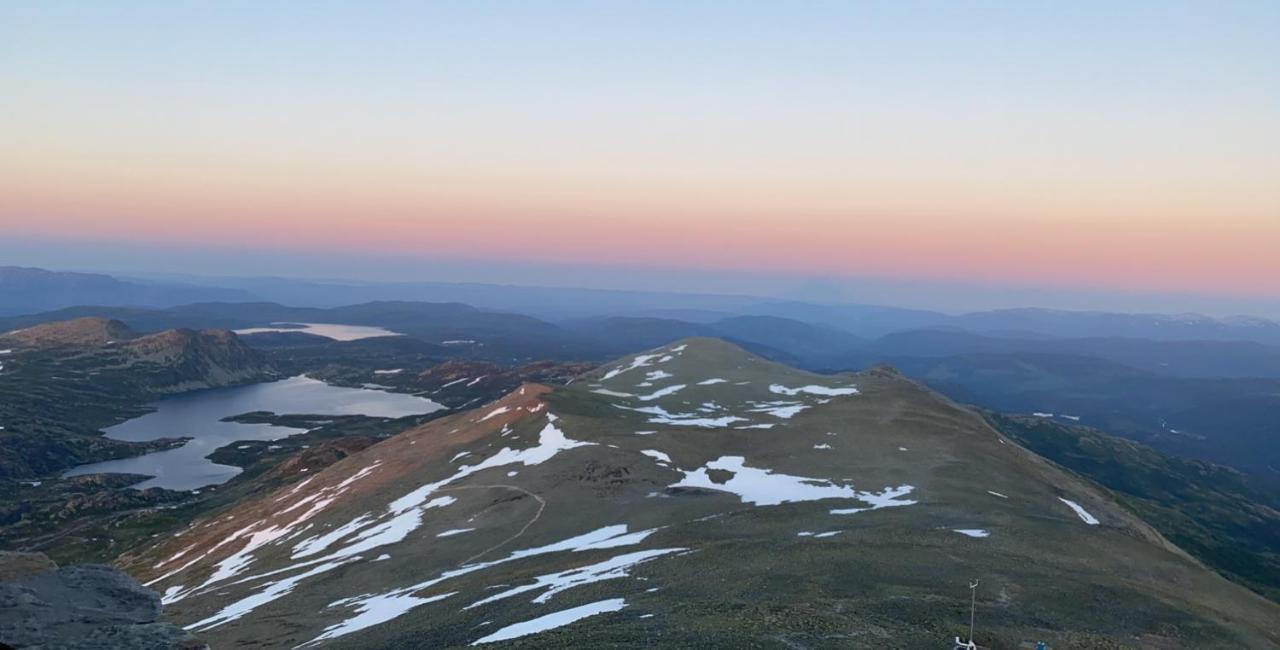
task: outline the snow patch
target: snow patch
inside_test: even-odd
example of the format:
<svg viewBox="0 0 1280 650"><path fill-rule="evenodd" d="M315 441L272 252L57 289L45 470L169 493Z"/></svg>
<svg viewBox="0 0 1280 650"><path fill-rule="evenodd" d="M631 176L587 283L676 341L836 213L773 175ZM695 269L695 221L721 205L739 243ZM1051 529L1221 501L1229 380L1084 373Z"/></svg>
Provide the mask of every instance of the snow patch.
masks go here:
<svg viewBox="0 0 1280 650"><path fill-rule="evenodd" d="M291 559L298 559L319 553L338 541L352 534L372 522L372 518L366 515L362 515L323 535L308 538L296 544L291 554Z"/></svg>
<svg viewBox="0 0 1280 650"><path fill-rule="evenodd" d="M600 388L591 390L592 393L615 397L628 398L635 397L635 394Z"/></svg>
<svg viewBox="0 0 1280 650"><path fill-rule="evenodd" d="M672 460L668 454L657 450L647 449L640 452L645 455L656 459L661 462L671 464Z"/></svg>
<svg viewBox="0 0 1280 650"><path fill-rule="evenodd" d="M502 406L497 408L490 412L479 420L479 422L482 422L501 414L509 412L512 409L508 406Z"/></svg>
<svg viewBox="0 0 1280 650"><path fill-rule="evenodd" d="M795 396L803 393L808 394L822 396L842 396L859 394L859 390L855 387L847 387L839 388L816 385L807 385L795 388L789 388L780 384L771 384L769 390L774 393L790 396Z"/></svg>
<svg viewBox="0 0 1280 650"><path fill-rule="evenodd" d="M662 417L650 418L649 422L653 423L706 428L724 428L735 422L745 421L745 418L733 416L726 416L717 418L679 417Z"/></svg>
<svg viewBox="0 0 1280 650"><path fill-rule="evenodd" d="M686 550L681 547L637 551L623 554L594 564L536 577L532 583L514 587L480 600L464 608L469 609L524 593L546 589L546 591L532 600L533 603L544 604L559 593L577 586L614 579L628 577L630 568L661 556Z"/></svg>
<svg viewBox="0 0 1280 650"><path fill-rule="evenodd" d="M650 365L651 361L663 355L659 354L652 354L638 355L632 359L628 365L615 368L607 372L602 379L607 380L629 371Z"/></svg>
<svg viewBox="0 0 1280 650"><path fill-rule="evenodd" d="M770 470L746 466L744 456L723 456L693 471L682 471L684 478L668 487L694 487L729 492L738 496L742 502L758 505L777 505L782 503L834 499L859 499L876 505L911 491L911 486L903 486L890 496L860 492L849 486L837 485L828 480L776 473ZM732 477L723 483L711 481L709 470L724 470L732 473ZM895 502L891 505L910 505L912 502Z"/></svg>
<svg viewBox="0 0 1280 650"><path fill-rule="evenodd" d="M659 406L652 406L635 408L614 404L616 408L633 411L655 416L647 420L651 423L708 428L722 428L739 421L745 421L745 418L734 416L725 416L717 418L702 417L698 414L694 413L689 414L671 413Z"/></svg>
<svg viewBox="0 0 1280 650"><path fill-rule="evenodd" d="M683 384L677 384L675 385L669 386L656 391L650 394L639 396L638 399L642 401L651 401L669 395L673 394L685 388L687 386Z"/></svg>
<svg viewBox="0 0 1280 650"><path fill-rule="evenodd" d="M308 578L331 570L351 560L320 564L302 573L277 581L267 583L263 589L250 596L234 602L208 617L185 627L189 630L207 630L235 620L263 605L289 594L298 583Z"/></svg>
<svg viewBox="0 0 1280 650"><path fill-rule="evenodd" d="M406 613L417 606L432 601L411 596L448 579L468 574L518 559L557 552L577 552L612 548L640 543L657 529L652 529L628 533L626 525L613 525L545 546L516 551L504 558L488 562L470 564L444 573L437 577L416 584L379 594L372 594L340 600L330 604L330 607L350 607L356 609L357 615L342 622L329 627L319 636L303 645L308 646L390 620ZM366 616L371 609L377 609L384 614L373 619ZM368 621L366 625L355 625L358 620Z"/></svg>
<svg viewBox="0 0 1280 650"><path fill-rule="evenodd" d="M754 408L750 409L751 412L760 413L765 413L783 419L789 419L800 412L810 407L800 403L776 402L753 402Z"/></svg>
<svg viewBox="0 0 1280 650"><path fill-rule="evenodd" d="M1100 522L1076 502L1060 497L1058 498L1061 501L1072 509L1082 521L1088 525L1098 525Z"/></svg>
<svg viewBox="0 0 1280 650"><path fill-rule="evenodd" d="M892 488L886 488L879 493L867 492L857 492L857 498L872 505L867 508L833 509L828 512L835 515L855 514L861 512L890 507L896 507L913 505L918 502L914 500L899 499L913 491L914 487L909 485L903 485Z"/></svg>
<svg viewBox="0 0 1280 650"><path fill-rule="evenodd" d="M453 529L447 530L436 535L437 538L450 537L456 535L474 531L476 528L462 528L460 529Z"/></svg>
<svg viewBox="0 0 1280 650"><path fill-rule="evenodd" d="M508 640L539 633L564 626L598 614L619 611L627 606L624 598L617 598L596 602L556 612L505 627L472 643L474 645Z"/></svg>
<svg viewBox="0 0 1280 650"><path fill-rule="evenodd" d="M326 628L323 634L304 645L311 645L323 640L337 637L368 628L391 620L418 606L445 599L455 594L456 591L427 597L417 597L407 593L397 593L371 596L354 605L357 614L339 624Z"/></svg>
<svg viewBox="0 0 1280 650"><path fill-rule="evenodd" d="M426 497L441 487L486 469L514 464L522 464L526 466L538 465L550 459L560 452L570 449L595 444L568 439L554 424L556 417L548 412L549 421L540 432L538 444L529 448L518 450L505 447L494 455L475 465L463 465L451 476L436 482L424 485L392 502L389 507L391 512L397 514L415 507L424 501Z"/></svg>

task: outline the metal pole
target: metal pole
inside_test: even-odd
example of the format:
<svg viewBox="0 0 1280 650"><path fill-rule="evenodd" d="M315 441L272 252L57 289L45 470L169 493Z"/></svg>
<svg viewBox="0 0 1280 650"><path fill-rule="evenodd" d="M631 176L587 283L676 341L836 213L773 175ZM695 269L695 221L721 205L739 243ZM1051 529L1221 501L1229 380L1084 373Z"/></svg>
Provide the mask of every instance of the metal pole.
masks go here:
<svg viewBox="0 0 1280 650"><path fill-rule="evenodd" d="M968 639L971 646L973 645L975 610L976 612L976 588L978 584L978 580L974 580L970 585L971 591L971 615L969 637Z"/></svg>

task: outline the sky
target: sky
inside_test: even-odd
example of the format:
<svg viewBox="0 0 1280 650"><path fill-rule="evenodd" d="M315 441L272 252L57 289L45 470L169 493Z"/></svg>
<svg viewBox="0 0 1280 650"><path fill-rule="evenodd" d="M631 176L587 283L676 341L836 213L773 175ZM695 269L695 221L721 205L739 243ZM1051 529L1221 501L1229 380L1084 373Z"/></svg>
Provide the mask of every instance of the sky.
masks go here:
<svg viewBox="0 0 1280 650"><path fill-rule="evenodd" d="M5 2L0 7L0 257L46 268L432 279L530 280L561 285L602 283L680 290L695 283L748 293L766 277L779 286L867 287L935 287L911 299L980 303L994 296L1046 306L1088 307L1089 297L1160 299L1169 311L1280 310L1280 5L1264 2L737 2Z"/></svg>

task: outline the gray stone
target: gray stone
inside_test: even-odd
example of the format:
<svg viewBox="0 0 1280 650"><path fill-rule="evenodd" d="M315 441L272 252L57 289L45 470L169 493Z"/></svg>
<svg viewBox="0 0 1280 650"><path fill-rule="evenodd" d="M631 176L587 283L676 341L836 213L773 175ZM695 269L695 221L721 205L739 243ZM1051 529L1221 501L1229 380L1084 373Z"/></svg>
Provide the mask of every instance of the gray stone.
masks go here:
<svg viewBox="0 0 1280 650"><path fill-rule="evenodd" d="M26 554L8 554L0 560L0 571L4 571L6 559L13 570L4 574L18 577L0 583L0 642L12 647L45 650L152 650L191 649L204 647L186 631L170 623L160 621L161 605L159 596L119 570L103 565L81 565L32 571L41 565Z"/></svg>

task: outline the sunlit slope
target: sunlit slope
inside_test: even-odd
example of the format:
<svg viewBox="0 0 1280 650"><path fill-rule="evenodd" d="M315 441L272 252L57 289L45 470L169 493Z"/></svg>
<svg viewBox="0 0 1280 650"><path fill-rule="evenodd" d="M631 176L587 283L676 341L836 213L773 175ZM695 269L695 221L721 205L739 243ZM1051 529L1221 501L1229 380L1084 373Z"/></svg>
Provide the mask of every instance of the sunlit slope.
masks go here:
<svg viewBox="0 0 1280 650"><path fill-rule="evenodd" d="M968 580L978 578L978 641L996 648L1042 639L1064 646L1111 642L1164 647L1275 647L1280 608L1202 568L1097 489L1005 440L973 414L887 370L840 376L813 375L767 362L720 340L692 339L606 365L558 391L529 384L495 403L405 432L255 502L240 505L121 562L166 595L170 615L216 646L446 647L511 640L528 647L610 647L652 644L680 647L940 647L967 626Z"/></svg>

